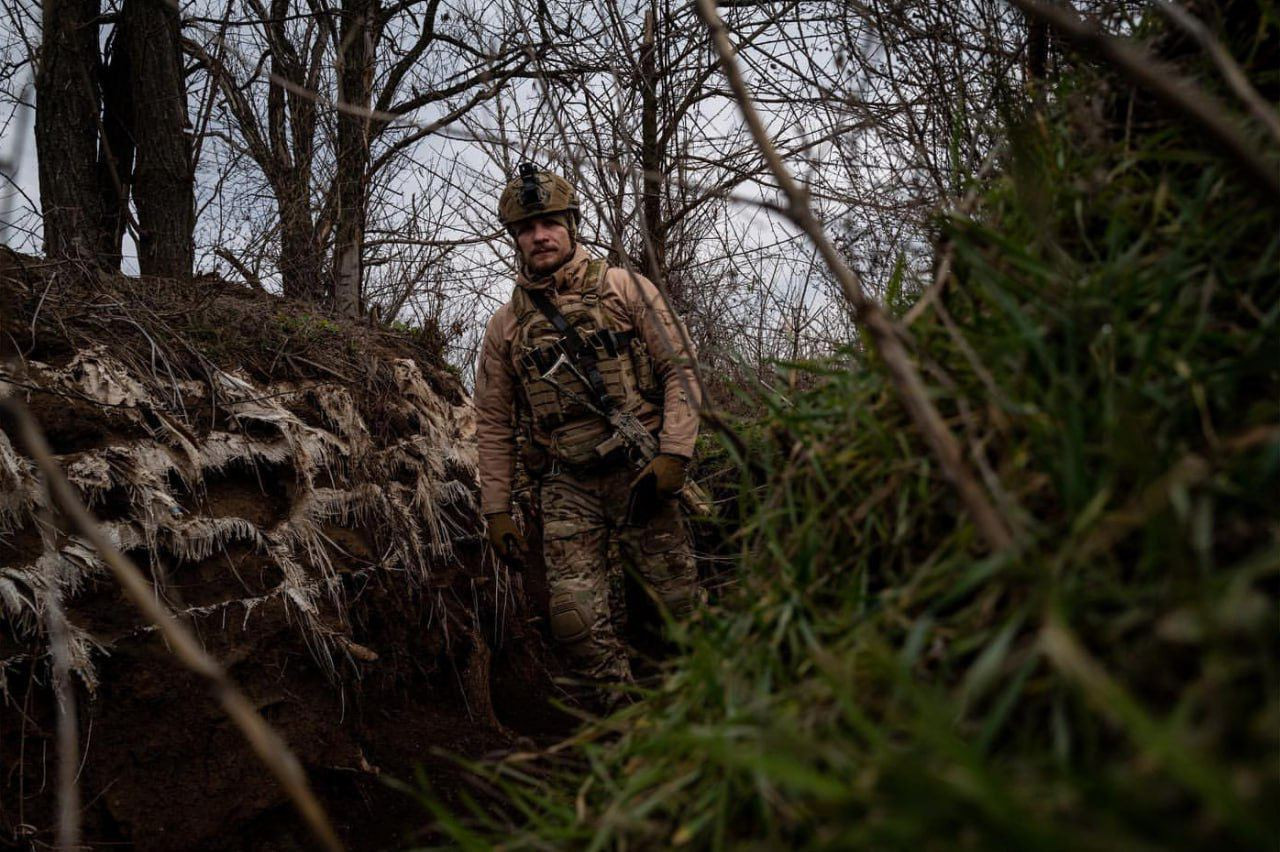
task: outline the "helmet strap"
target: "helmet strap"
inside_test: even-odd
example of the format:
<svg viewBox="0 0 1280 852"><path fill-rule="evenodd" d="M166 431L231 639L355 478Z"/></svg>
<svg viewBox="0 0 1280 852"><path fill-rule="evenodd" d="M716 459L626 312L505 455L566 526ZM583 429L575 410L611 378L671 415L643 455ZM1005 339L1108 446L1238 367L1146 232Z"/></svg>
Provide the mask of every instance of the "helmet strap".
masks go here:
<svg viewBox="0 0 1280 852"><path fill-rule="evenodd" d="M570 237L571 247L576 245L577 237L577 225L576 218L570 210L549 214L547 218L551 219L564 227L568 232Z"/></svg>

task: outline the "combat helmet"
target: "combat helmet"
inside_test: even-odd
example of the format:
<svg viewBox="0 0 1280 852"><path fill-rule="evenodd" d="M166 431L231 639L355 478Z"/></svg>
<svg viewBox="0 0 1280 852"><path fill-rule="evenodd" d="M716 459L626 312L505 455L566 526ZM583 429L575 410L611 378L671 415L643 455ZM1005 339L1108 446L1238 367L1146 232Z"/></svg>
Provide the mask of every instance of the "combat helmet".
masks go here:
<svg viewBox="0 0 1280 852"><path fill-rule="evenodd" d="M510 232L518 222L535 217L558 213L570 213L575 227L580 217L580 211L577 191L567 180L553 173L539 168L531 162L524 162L519 165L519 176L509 182L501 195L498 206L498 219Z"/></svg>

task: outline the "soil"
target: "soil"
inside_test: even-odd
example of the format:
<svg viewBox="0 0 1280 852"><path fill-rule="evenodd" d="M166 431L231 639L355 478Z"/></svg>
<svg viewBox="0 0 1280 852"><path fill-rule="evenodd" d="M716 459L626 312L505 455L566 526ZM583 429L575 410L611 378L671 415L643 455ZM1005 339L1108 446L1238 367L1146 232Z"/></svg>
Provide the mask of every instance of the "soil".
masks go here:
<svg viewBox="0 0 1280 852"><path fill-rule="evenodd" d="M553 683L558 673L539 614L547 597L537 565L521 581L482 563L476 509L447 504L439 510L458 534L449 557L435 557L422 574L383 562L397 532L360 515L317 524L338 587L320 600L313 622L304 626L282 593L282 570L266 550L249 539L224 540L203 559L169 547L162 529L153 546L134 546L128 554L296 754L343 840L352 849L402 848L423 841L432 816L411 793L423 778L435 794L453 800L468 782L455 761L556 739L574 723L549 702L566 698ZM161 413L195 443L218 430L269 443L282 437L269 422L239 422L202 393L215 369L237 369L266 388L321 381L350 393L377 448L426 433L423 411L400 404L389 363L413 362L443 406L464 403L464 392L423 335L405 335L322 317L315 310L211 279L188 283L74 278L40 261L0 251L0 366L17 381L64 468L89 457L120 459L115 448L157 439ZM281 790L225 716L205 683L183 669L106 573L86 577L64 600L67 620L90 640L93 678L74 680L81 754L78 780L85 844L94 849L294 850L316 848ZM44 632L14 616L0 600L0 847L45 848L54 843L57 800L56 712ZM288 524L304 501L299 471L293 462L233 462L191 484L172 471L153 484L173 499L177 518L241 519L263 532ZM48 375L95 346L105 348L156 394L150 409L115 408L50 390ZM0 580L29 568L42 551L39 510L30 507L24 523L0 534ZM84 497L101 520L142 524L138 489L115 482ZM340 465L317 487L354 489L377 472L358 459ZM312 396L294 394L289 410L314 430L333 428ZM442 475L474 489L474 473L449 460ZM392 487L411 488L419 472L405 468L383 478ZM148 339L160 349L163 369L150 367ZM46 534L67 542L59 518Z"/></svg>
<svg viewBox="0 0 1280 852"><path fill-rule="evenodd" d="M464 693L467 650L435 647L419 618L427 607L385 588L366 593L357 616L367 627L357 637L380 658L350 665L342 683L335 684L319 669L278 606L262 605L246 621L239 611L209 614L193 623L205 644L302 761L316 792L349 849L389 849L410 846L432 821L425 808L393 782L415 786L420 773L446 799L466 781L450 756L474 758L513 747L519 735L548 739L565 732L570 722L546 703L550 690L536 637L522 636L503 645L488 673L498 725ZM313 845L279 788L222 713L205 684L181 668L153 633L116 641L99 669L100 687L92 697L77 689L83 765L79 792L86 805L84 835L93 848L245 850L308 849ZM0 715L0 756L5 767L3 837L17 848L53 843L55 759L53 710L48 689L30 680L12 685L11 704ZM118 595L107 593L81 599L82 612L129 611ZM93 623L104 638L122 625ZM388 649L414 633L422 639Z"/></svg>

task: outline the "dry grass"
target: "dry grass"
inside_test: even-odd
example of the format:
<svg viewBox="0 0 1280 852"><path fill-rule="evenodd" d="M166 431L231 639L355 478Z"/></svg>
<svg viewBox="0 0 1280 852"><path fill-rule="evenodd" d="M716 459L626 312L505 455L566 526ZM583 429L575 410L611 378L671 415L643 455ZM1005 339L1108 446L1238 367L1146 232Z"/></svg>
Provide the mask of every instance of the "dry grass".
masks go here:
<svg viewBox="0 0 1280 852"><path fill-rule="evenodd" d="M458 384L419 340L353 323L337 323L271 297L206 279L193 285L78 275L10 255L1 283L9 345L2 377L7 392L28 399L50 434L68 479L86 503L110 514L104 528L120 550L149 553L180 565L200 562L237 544L265 557L282 579L253 600L278 597L292 610L320 663L333 673L346 646L331 614L343 611L339 574L359 569L406 576L416 585L426 585L434 568L451 562L454 543L476 538L475 459L470 445L471 415ZM88 580L106 572L98 555L74 539L25 553L11 551L0 571L0 604L20 637L36 638L47 601L72 599ZM33 465L0 430L0 534L16 544L48 509ZM258 518L221 514L209 504L206 482L234 475L288 493L280 513ZM74 669L92 689L94 637L68 625ZM377 552L360 559L345 551L325 531L334 528L360 528ZM164 574L152 576L163 590Z"/></svg>

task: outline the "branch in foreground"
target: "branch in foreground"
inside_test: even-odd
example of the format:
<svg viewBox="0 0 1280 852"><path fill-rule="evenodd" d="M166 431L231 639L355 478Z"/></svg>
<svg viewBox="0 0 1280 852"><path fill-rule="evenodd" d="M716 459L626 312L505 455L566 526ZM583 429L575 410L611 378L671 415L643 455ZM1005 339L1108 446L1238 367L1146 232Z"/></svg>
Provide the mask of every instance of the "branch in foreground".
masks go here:
<svg viewBox="0 0 1280 852"><path fill-rule="evenodd" d="M343 848L321 806L310 790L300 763L277 733L266 723L216 660L209 656L190 632L173 617L136 566L111 543L85 508L54 459L46 439L32 416L20 401L11 396L0 400L0 409L16 423L18 437L25 450L36 462L44 476L46 487L56 506L93 546L102 560L111 570L127 596L149 620L154 623L179 661L189 669L209 681L219 702L258 756L279 781L303 819L323 848L332 852Z"/></svg>
<svg viewBox="0 0 1280 852"><path fill-rule="evenodd" d="M1271 135L1274 142L1280 144L1280 113L1265 100L1249 80L1247 75L1221 42L1212 35L1205 25L1184 8L1171 0L1157 0L1157 8L1198 43L1211 59L1228 85L1240 100L1247 106L1254 117Z"/></svg>
<svg viewBox="0 0 1280 852"><path fill-rule="evenodd" d="M858 324L870 337L888 370L891 381L910 416L922 433L947 479L952 483L982 536L994 551L1009 550L1014 543L1011 533L962 459L959 445L930 399L927 391L903 344L900 331L879 304L865 295L860 278L841 258L810 207L806 190L795 180L771 143L735 60L726 29L715 8L715 0L698 0L699 13L711 32L713 45L719 56L722 68L755 141L788 200L786 216L809 237L840 284L842 292L852 307Z"/></svg>
<svg viewBox="0 0 1280 852"><path fill-rule="evenodd" d="M1029 17L1045 21L1079 49L1096 53L1117 68L1128 79L1150 92L1160 100L1196 125L1232 158L1232 163L1266 191L1272 204L1280 206L1280 169L1260 154L1232 116L1219 102L1171 66L1130 42L1107 34L1079 18L1069 9L1036 0L1010 0Z"/></svg>

